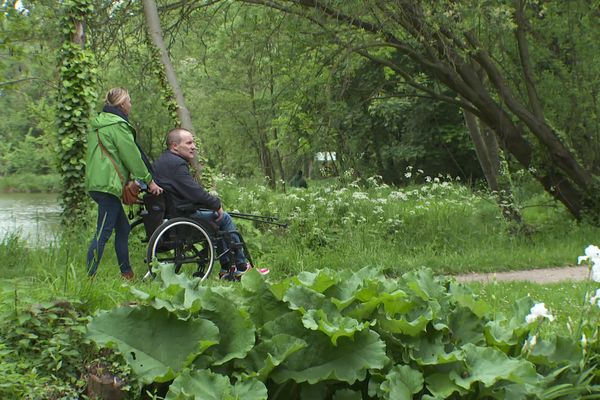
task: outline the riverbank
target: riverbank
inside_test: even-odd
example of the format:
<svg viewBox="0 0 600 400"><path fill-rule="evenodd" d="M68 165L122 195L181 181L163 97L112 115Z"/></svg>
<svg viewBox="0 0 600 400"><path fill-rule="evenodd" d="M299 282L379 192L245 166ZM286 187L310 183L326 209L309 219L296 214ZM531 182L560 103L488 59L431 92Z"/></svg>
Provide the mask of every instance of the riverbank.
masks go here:
<svg viewBox="0 0 600 400"><path fill-rule="evenodd" d="M15 174L13 175L8 175L0 176L0 192L9 193L57 193L60 191L61 183L61 179L59 174L49 174L45 175L31 174Z"/></svg>

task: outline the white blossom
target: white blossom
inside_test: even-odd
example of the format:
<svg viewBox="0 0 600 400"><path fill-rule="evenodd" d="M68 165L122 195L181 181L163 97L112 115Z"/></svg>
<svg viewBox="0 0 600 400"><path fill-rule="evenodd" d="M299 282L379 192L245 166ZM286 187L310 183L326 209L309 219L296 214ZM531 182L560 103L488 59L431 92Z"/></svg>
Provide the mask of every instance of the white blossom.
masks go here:
<svg viewBox="0 0 600 400"><path fill-rule="evenodd" d="M554 316L551 315L546 308L544 303L536 303L530 310L530 314L526 316L526 322L529 323L535 322L537 320L541 319L546 318L551 321L554 321Z"/></svg>
<svg viewBox="0 0 600 400"><path fill-rule="evenodd" d="M584 261L589 261L587 260L594 262L594 260L597 260L597 262L600 262L600 248L594 245L590 245L586 247L584 256L579 256L578 259L578 264L580 264Z"/></svg>
<svg viewBox="0 0 600 400"><path fill-rule="evenodd" d="M600 248L594 245L590 245L586 247L584 256L578 256L578 265L585 261L589 261L592 264L590 276L592 280L596 282L600 282Z"/></svg>
<svg viewBox="0 0 600 400"><path fill-rule="evenodd" d="M594 262L594 263L591 270L591 279L595 282L600 282L600 262Z"/></svg>

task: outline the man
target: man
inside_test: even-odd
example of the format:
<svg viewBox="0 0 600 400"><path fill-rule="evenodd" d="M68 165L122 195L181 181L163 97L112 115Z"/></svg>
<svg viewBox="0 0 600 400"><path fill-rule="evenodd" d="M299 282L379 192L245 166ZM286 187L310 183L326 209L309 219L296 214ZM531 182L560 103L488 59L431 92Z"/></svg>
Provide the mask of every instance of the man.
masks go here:
<svg viewBox="0 0 600 400"><path fill-rule="evenodd" d="M195 140L191 132L182 128L175 128L167 134L167 148L153 164L154 177L161 187L167 191L175 207L192 203L199 208L204 208L209 210L198 210L192 214L192 218L198 218L212 223L216 223L221 231L237 231L236 227L230 215L223 210L220 198L210 194L197 182L193 178L189 170L189 164L196 154ZM237 279L251 268L241 247L236 252L228 252L227 243L217 243L219 253L223 254L219 261L221 265L220 278L225 279ZM240 237L236 234L231 234L231 240L240 244ZM262 274L267 274L269 269L257 269ZM234 260L229 256L234 253Z"/></svg>
<svg viewBox="0 0 600 400"><path fill-rule="evenodd" d="M304 179L302 170L298 170L298 171L290 181L289 184L292 187L307 188L308 186L306 180Z"/></svg>

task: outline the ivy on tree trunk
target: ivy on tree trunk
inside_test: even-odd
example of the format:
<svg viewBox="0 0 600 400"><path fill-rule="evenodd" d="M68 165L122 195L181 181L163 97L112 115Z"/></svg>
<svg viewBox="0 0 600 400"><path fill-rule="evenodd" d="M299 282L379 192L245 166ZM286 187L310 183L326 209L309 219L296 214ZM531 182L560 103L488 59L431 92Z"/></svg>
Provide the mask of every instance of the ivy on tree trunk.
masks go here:
<svg viewBox="0 0 600 400"><path fill-rule="evenodd" d="M85 48L85 21L93 12L92 0L70 0L64 2L63 7L62 23L64 40L60 53L60 82L57 117L58 129L58 146L59 170L62 177L62 190L61 197L63 208L63 222L67 223L80 215L83 211L86 198L85 185L85 162L86 140L88 125L94 103L97 97L96 85L97 81L96 61L93 53Z"/></svg>

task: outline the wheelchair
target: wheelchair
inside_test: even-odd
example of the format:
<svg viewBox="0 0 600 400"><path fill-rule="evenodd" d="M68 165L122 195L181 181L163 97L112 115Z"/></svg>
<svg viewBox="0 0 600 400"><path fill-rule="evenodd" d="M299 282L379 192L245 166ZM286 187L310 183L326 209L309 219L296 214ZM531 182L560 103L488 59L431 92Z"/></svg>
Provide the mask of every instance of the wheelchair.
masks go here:
<svg viewBox="0 0 600 400"><path fill-rule="evenodd" d="M163 264L172 265L176 274L184 273L201 281L206 280L211 274L215 261L224 258L234 260L237 253L243 251L250 265L254 267L253 260L240 231L220 231L217 224L192 216L196 211L202 209L192 203L176 207L170 194L165 190L162 195L156 196L148 192L144 193L140 206L139 215L131 224L132 231L137 225L143 225L145 230L147 245L145 261L149 269L143 279L153 278L155 275L152 269L155 264ZM229 213L230 217L245 219L253 221L287 227L286 223L279 223L277 217L270 217L251 214ZM224 278L233 280L234 266ZM234 240L234 234L238 240ZM225 244L219 247L219 243Z"/></svg>

